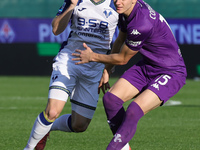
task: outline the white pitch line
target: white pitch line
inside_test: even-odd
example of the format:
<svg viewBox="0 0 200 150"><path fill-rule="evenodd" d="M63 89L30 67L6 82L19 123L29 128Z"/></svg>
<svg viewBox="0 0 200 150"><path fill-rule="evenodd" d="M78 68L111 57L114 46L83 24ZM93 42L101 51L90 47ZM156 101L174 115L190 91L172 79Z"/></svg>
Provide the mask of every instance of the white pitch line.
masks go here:
<svg viewBox="0 0 200 150"><path fill-rule="evenodd" d="M162 106L170 106L181 105L183 103L180 101L169 100L166 102L167 103Z"/></svg>
<svg viewBox="0 0 200 150"><path fill-rule="evenodd" d="M47 100L47 97L27 97L23 96L25 97L21 96L0 96L0 100L3 99L8 100L6 99L15 100L33 100L31 99L40 100Z"/></svg>

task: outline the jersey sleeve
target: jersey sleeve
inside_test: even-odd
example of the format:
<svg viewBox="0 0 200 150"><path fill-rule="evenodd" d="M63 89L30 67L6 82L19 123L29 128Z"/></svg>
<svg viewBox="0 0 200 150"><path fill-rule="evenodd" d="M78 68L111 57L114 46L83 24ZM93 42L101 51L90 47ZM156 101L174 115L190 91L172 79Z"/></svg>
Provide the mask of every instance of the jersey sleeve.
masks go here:
<svg viewBox="0 0 200 150"><path fill-rule="evenodd" d="M138 51L139 50L146 44L144 43L149 43L147 42L149 37L150 37L153 32L153 24L147 20L143 19L143 21L137 21L131 22L127 28L127 38L125 42L126 44L130 49Z"/></svg>
<svg viewBox="0 0 200 150"><path fill-rule="evenodd" d="M56 15L57 16L58 16L64 12L70 5L71 4L71 0L64 0L64 3L63 4L59 9Z"/></svg>

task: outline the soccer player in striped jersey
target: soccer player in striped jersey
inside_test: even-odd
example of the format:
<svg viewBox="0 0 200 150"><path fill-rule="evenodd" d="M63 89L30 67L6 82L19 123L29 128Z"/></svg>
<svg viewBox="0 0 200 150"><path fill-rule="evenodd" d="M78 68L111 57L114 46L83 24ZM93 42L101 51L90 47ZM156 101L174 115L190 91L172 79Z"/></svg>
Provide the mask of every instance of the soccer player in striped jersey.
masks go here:
<svg viewBox="0 0 200 150"><path fill-rule="evenodd" d="M156 108L162 105L179 91L184 86L187 74L185 65L179 47L167 22L160 14L151 8L147 3L142 0L114 0L117 11L119 14L119 23L120 29L119 34L113 46L112 51L120 53L117 53L108 55L98 54L94 52L84 43L85 50L78 49L73 55L79 57L72 60L79 61L75 64L81 64L91 62L99 62L113 65L106 65L100 85L100 89L104 87L106 77L109 79L108 73L114 65L125 65L136 53L140 53L143 59L126 71L104 96L103 101L109 124L110 124L111 130L115 132L114 136L107 148L107 150L120 150L128 142L132 139L136 131L137 125L138 122L143 115ZM126 112L123 107L123 103L132 99L135 98L129 105ZM121 51L117 51L120 45Z"/></svg>

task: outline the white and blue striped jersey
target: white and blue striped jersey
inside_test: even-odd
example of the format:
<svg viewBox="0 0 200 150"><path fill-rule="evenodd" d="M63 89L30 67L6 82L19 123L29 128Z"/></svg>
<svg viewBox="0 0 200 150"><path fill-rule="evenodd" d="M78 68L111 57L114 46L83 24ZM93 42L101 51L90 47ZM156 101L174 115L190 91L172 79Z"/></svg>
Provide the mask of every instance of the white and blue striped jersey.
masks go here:
<svg viewBox="0 0 200 150"><path fill-rule="evenodd" d="M83 46L83 42L84 42L95 52L99 53L103 53L105 54L109 49L110 51L110 45L112 41L113 35L117 26L118 22L118 14L115 10L115 6L114 5L113 0L102 0L97 3L92 0L79 0L78 4L77 5L74 9L71 19L71 32L67 40L68 41L63 42L61 49L64 51L67 50L69 54L73 52L77 49L84 49ZM60 11L56 14L59 15L67 9L70 4L70 0L65 0L63 6L58 10Z"/></svg>

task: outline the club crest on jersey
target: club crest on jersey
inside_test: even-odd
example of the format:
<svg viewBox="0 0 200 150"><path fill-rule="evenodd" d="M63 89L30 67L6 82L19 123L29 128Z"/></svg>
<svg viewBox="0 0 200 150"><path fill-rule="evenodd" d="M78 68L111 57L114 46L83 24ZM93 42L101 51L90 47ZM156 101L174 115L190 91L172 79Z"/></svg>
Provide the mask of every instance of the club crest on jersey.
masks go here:
<svg viewBox="0 0 200 150"><path fill-rule="evenodd" d="M102 13L104 13L107 19L111 14L112 16L112 11L108 10L106 10Z"/></svg>

